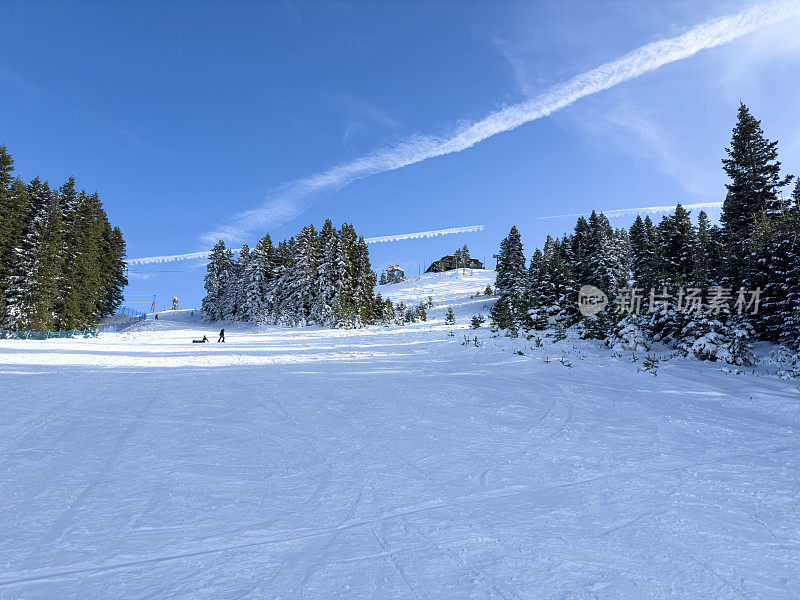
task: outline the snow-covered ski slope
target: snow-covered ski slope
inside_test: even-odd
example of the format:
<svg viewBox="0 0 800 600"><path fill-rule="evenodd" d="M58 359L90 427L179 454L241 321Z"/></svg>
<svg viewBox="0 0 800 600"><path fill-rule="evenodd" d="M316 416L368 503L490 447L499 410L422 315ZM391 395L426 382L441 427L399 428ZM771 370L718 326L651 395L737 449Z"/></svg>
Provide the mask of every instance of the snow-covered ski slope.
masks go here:
<svg viewBox="0 0 800 600"><path fill-rule="evenodd" d="M642 362L571 338L558 343L492 338L488 329L466 331L467 318L488 303L481 293L493 273L432 275L379 289L382 294L412 304L434 297L433 322L349 331L265 328L226 324L227 344L191 344L205 333L215 342L220 325L205 325L190 311L161 315L130 332L86 340L0 341L0 598L50 599L173 598L795 598L800 597L800 395L796 384L763 372L735 374L718 366L684 359L660 364L657 376L639 370ZM441 316L450 304L458 316L456 327L446 327ZM467 332L484 346L461 345Z"/></svg>

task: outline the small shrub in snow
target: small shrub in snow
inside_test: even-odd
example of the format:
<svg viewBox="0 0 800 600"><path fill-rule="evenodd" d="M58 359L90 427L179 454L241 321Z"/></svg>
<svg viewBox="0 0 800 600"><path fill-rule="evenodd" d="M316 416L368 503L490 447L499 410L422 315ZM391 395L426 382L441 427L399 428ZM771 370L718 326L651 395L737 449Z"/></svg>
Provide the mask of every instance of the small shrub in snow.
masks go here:
<svg viewBox="0 0 800 600"><path fill-rule="evenodd" d="M451 306L449 306L445 317L445 323L449 325L451 325L455 324L455 316Z"/></svg>
<svg viewBox="0 0 800 600"><path fill-rule="evenodd" d="M424 304L419 304L415 310L415 316L419 321L426 322L427 320L427 315Z"/></svg>
<svg viewBox="0 0 800 600"><path fill-rule="evenodd" d="M643 370L651 373L655 376L657 376L658 369L659 363L657 358L654 354L646 356L643 362Z"/></svg>
<svg viewBox="0 0 800 600"><path fill-rule="evenodd" d="M482 326L485 321L485 317L480 314L473 316L471 320L471 329L478 329Z"/></svg>
<svg viewBox="0 0 800 600"><path fill-rule="evenodd" d="M462 344L463 346L467 346L482 347L483 343L478 340L477 335L472 338L465 335Z"/></svg>
<svg viewBox="0 0 800 600"><path fill-rule="evenodd" d="M484 293L485 295L491 297L493 294L494 293L492 288L488 283L484 291Z"/></svg>

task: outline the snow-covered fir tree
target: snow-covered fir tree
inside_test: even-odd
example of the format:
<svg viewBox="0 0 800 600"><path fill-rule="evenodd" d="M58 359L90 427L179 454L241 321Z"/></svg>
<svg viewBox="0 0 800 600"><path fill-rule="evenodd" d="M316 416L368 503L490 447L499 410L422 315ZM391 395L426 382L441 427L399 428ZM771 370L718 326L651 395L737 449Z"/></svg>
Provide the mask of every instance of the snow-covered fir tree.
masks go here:
<svg viewBox="0 0 800 600"><path fill-rule="evenodd" d="M55 308L58 292L57 284L61 269L59 258L61 241L60 212L48 185L37 177L26 187L30 211L26 226L14 253L11 269L6 278L4 327L11 329L35 329L45 331L53 327L55 316Z"/></svg>
<svg viewBox="0 0 800 600"><path fill-rule="evenodd" d="M764 135L760 121L753 116L744 104L740 103L736 125L733 131L730 147L726 149L727 158L723 160L724 169L730 180L726 185L727 192L721 217L726 248L725 257L725 266L726 283L732 288L749 284L750 266L747 259L751 252L752 230L757 217L762 213L779 214L787 205L779 197L779 190L791 180L791 176L782 177L780 173L781 164L778 158L777 141L771 141Z"/></svg>
<svg viewBox="0 0 800 600"><path fill-rule="evenodd" d="M518 229L514 225L508 235L501 243L497 266L495 289L497 300L491 310L490 316L493 324L497 327L515 333L522 327L527 326L528 316L528 282L527 272L521 239Z"/></svg>
<svg viewBox="0 0 800 600"><path fill-rule="evenodd" d="M89 328L96 326L99 319L112 313L123 300L123 287L128 284L125 273L125 244L121 231L110 224L98 194L78 191L72 176L57 192L37 177L27 185L13 174L13 161L4 146L0 146L0 327L12 329L33 329L43 331L54 329Z"/></svg>
<svg viewBox="0 0 800 600"><path fill-rule="evenodd" d="M251 253L250 258L245 268L241 272L245 290L245 317L256 323L265 323L268 317L267 308L272 289L271 283L274 277L275 267L274 263L275 251L268 233L257 244Z"/></svg>
<svg viewBox="0 0 800 600"><path fill-rule="evenodd" d="M679 203L673 214L664 217L658 227L658 236L660 248L660 264L661 270L659 284L672 289L690 283L693 278L695 266L696 231L690 219L690 215Z"/></svg>
<svg viewBox="0 0 800 600"><path fill-rule="evenodd" d="M311 313L311 319L314 323L330 327L337 326L337 312L340 308L343 301L342 292L346 280L347 264L347 258L338 234L331 221L327 219L322 228L320 234L320 243L322 251L317 274L315 298Z"/></svg>
<svg viewBox="0 0 800 600"><path fill-rule="evenodd" d="M267 234L251 252L245 245L236 261L221 241L212 251L205 283L207 294L203 302L203 310L208 320L228 319L245 320L261 324L267 323L293 326L313 324L334 327L356 327L387 319L387 313L393 314L391 302L386 300L376 301L373 294L377 278L371 268L367 244L351 225L345 223L339 231L327 220L319 233L310 224L289 240L280 242L275 247ZM422 318L417 310L414 318Z"/></svg>
<svg viewBox="0 0 800 600"><path fill-rule="evenodd" d="M228 302L232 294L230 290L236 285L233 254L231 249L226 248L224 241L220 240L213 248L208 261L204 287L207 293L202 302L202 311L205 318L210 321L215 321L227 318L230 309Z"/></svg>

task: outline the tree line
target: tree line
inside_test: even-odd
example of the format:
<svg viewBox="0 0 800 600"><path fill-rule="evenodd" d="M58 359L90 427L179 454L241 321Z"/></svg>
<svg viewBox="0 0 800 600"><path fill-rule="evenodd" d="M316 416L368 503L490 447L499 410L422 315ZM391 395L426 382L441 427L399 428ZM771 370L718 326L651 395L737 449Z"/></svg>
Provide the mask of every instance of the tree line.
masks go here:
<svg viewBox="0 0 800 600"><path fill-rule="evenodd" d="M498 298L490 314L494 326L516 336L522 330L564 329L576 324L584 338L606 339L607 343L635 349L652 341L662 342L700 358L746 364L752 360L750 339L754 336L800 349L800 180L786 198L780 192L792 184L793 176L782 176L776 141L767 140L760 123L742 103L723 165L729 180L719 226L711 223L706 212L700 211L695 224L681 204L657 224L649 217L638 216L629 229L613 227L602 213L579 218L571 234L557 237L548 236L542 250L536 249L527 265L519 232L515 226L500 245L495 291ZM591 284L608 295L609 309L585 317L579 310L578 289ZM689 299L705 298L705 303L689 305Z"/></svg>
<svg viewBox="0 0 800 600"><path fill-rule="evenodd" d="M356 327L375 322L375 313L379 312L374 291L376 275L371 268L367 245L362 236L357 235L353 226L346 223L337 230L328 219L319 232L313 225L303 227L294 237L274 245L269 235L264 236L252 250L245 244L237 257L221 240L213 247L205 279L206 295L202 303L203 315L211 321L224 319L293 326L314 324L331 327Z"/></svg>
<svg viewBox="0 0 800 600"><path fill-rule="evenodd" d="M95 327L100 319L113 313L123 300L123 288L127 285L125 259L125 242L119 228L111 226L97 192L77 191L75 179L71 177L61 186L53 189L38 177L27 183L14 175L14 162L4 143L0 148L0 328L12 330L49 330L86 329Z"/></svg>

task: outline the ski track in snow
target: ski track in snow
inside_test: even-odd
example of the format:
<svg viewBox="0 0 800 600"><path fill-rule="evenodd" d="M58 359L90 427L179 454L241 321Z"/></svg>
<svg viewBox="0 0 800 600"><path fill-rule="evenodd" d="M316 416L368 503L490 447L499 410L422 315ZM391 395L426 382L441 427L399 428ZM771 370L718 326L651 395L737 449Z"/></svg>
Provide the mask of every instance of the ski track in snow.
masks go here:
<svg viewBox="0 0 800 600"><path fill-rule="evenodd" d="M191 344L191 340L219 330L186 311L166 312L128 332L88 340L0 341L0 598L641 598L792 598L800 596L800 438L800 394L796 382L781 381L767 371L731 375L715 365L680 359L661 364L657 377L639 371L629 358L573 338L535 348L526 339L493 338L489 329L467 330L468 317L491 307L482 290L494 279L491 271L458 271L378 287L380 294L415 305L431 295L435 305L428 323L347 331L226 325L227 344ZM462 346L463 335L478 336L484 347ZM445 326L443 316L452 304L458 325ZM566 355L572 369L557 362Z"/></svg>

